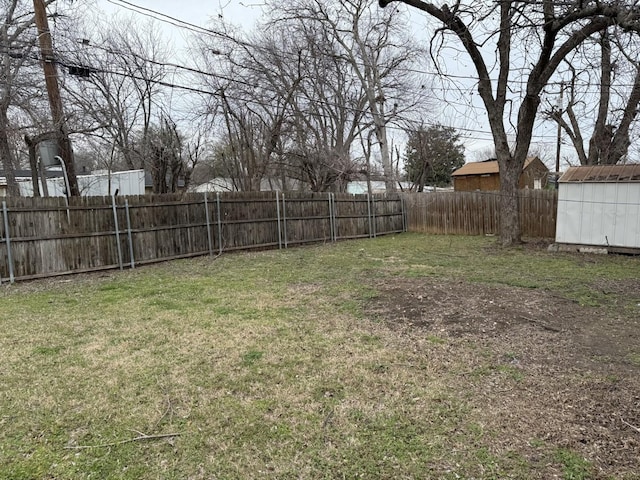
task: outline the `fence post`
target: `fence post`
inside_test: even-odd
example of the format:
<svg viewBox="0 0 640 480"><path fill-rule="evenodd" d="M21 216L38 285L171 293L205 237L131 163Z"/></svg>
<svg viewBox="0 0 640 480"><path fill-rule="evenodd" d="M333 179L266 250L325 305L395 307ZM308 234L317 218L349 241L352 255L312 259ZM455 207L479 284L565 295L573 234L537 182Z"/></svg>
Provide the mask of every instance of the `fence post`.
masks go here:
<svg viewBox="0 0 640 480"><path fill-rule="evenodd" d="M330 235L330 239L333 243L334 239L334 234L333 213L332 196L331 192L328 192L328 201L329 217Z"/></svg>
<svg viewBox="0 0 640 480"><path fill-rule="evenodd" d="M120 270L123 270L123 266L122 253L120 239L119 223L118 222L116 205L115 198L115 194L110 198L112 198L112 207L114 219L115 230L117 247L118 259L119 266Z"/></svg>
<svg viewBox="0 0 640 480"><path fill-rule="evenodd" d="M210 218L208 206L207 192L204 192L204 202L206 221L207 236L208 242L209 253L210 257L213 254L212 241L211 233L210 228Z"/></svg>
<svg viewBox="0 0 640 480"><path fill-rule="evenodd" d="M220 197L220 193L218 192L216 193L217 213L218 233L219 251L219 255L222 255L222 234L221 227L222 229L221 214Z"/></svg>
<svg viewBox="0 0 640 480"><path fill-rule="evenodd" d="M367 210L368 228L369 238L372 238L373 234L372 233L372 228L371 207L371 199L369 193L366 193L367 199Z"/></svg>
<svg viewBox="0 0 640 480"><path fill-rule="evenodd" d="M375 196L372 195L371 203L372 205L371 209L372 223L373 229L372 227L373 233L373 238L377 238L376 218L375 213L376 215L375 200Z"/></svg>
<svg viewBox="0 0 640 480"><path fill-rule="evenodd" d="M403 232L407 232L408 230L408 222L406 204L406 199L402 194L400 197L401 202L401 206L403 225Z"/></svg>
<svg viewBox="0 0 640 480"><path fill-rule="evenodd" d="M284 241L284 245L285 249L288 248L287 227L286 212L286 208L285 195L283 191L282 195L282 199L283 219L283 227Z"/></svg>
<svg viewBox="0 0 640 480"><path fill-rule="evenodd" d="M276 197L277 215L277 219L278 241L278 245L279 249L282 249L282 238L281 223L280 202L279 198L280 192L276 191Z"/></svg>
<svg viewBox="0 0 640 480"><path fill-rule="evenodd" d="M336 194L332 193L333 217L334 242L337 242L338 238L338 212L336 198Z"/></svg>
<svg viewBox="0 0 640 480"><path fill-rule="evenodd" d="M125 199L125 208L127 224L128 241L129 245L130 257L131 269L135 269L134 253L133 246L132 237L132 233L129 208L128 199Z"/></svg>
<svg viewBox="0 0 640 480"><path fill-rule="evenodd" d="M9 268L10 283L14 283L15 279L14 275L12 254L11 250L10 237L8 215L8 211L6 201L2 202L4 222L7 251L7 260Z"/></svg>

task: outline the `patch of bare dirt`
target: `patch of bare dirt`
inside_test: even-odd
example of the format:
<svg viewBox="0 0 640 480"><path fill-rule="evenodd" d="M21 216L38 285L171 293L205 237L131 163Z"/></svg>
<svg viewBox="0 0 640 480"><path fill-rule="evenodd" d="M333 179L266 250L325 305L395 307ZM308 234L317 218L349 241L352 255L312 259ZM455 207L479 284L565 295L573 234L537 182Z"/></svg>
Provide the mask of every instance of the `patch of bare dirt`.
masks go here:
<svg viewBox="0 0 640 480"><path fill-rule="evenodd" d="M437 336L449 342L457 371L451 378L451 387L470 402L475 420L494 433L485 439L495 452L517 451L546 475L537 478L561 477L562 473L550 458L552 451L565 448L578 453L595 466L591 478L640 478L640 312L629 311L629 305L601 307L586 307L541 290L424 279L395 279L391 282L374 285L380 294L367 305L369 315L384 321L408 336ZM607 294L625 296L638 295L640 285L635 280L602 284ZM451 366L451 358L442 361Z"/></svg>
<svg viewBox="0 0 640 480"><path fill-rule="evenodd" d="M606 295L618 295L625 296L637 302L640 302L640 279L627 279L614 281L602 279L597 279L592 285Z"/></svg>

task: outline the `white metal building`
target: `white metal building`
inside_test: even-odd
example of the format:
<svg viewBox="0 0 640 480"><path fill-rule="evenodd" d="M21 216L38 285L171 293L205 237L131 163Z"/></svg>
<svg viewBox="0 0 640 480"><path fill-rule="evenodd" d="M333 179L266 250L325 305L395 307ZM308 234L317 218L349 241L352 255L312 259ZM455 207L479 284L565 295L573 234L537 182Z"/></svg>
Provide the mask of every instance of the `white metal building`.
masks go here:
<svg viewBox="0 0 640 480"><path fill-rule="evenodd" d="M640 249L640 164L571 167L559 178L558 206L556 232L556 242L562 244L582 245L624 249Z"/></svg>
<svg viewBox="0 0 640 480"><path fill-rule="evenodd" d="M118 172L98 171L90 175L78 175L77 178L79 189L82 196L111 196L117 191L119 195L145 195L145 175L144 170L131 170ZM59 177L47 179L47 185L49 196L64 196L66 191L64 177L60 176ZM22 196L33 196L33 189L31 180L18 182L20 190ZM42 185L40 182L40 188L42 192Z"/></svg>

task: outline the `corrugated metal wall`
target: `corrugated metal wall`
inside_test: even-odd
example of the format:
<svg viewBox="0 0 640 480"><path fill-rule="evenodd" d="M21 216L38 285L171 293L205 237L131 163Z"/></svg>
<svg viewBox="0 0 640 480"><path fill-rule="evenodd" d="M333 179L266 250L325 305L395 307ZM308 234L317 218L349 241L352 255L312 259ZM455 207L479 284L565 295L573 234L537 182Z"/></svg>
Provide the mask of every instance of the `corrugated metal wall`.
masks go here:
<svg viewBox="0 0 640 480"><path fill-rule="evenodd" d="M640 248L640 183L577 183L560 183L559 188L556 241L560 243L633 248Z"/></svg>

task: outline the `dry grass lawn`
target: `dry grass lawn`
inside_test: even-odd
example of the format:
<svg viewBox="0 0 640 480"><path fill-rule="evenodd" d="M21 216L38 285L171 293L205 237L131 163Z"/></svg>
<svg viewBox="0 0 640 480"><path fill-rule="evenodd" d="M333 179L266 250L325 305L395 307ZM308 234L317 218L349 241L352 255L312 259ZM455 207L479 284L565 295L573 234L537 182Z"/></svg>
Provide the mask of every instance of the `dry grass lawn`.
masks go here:
<svg viewBox="0 0 640 480"><path fill-rule="evenodd" d="M491 239L405 234L371 240L171 262L124 272L70 277L0 287L0 478L35 479L431 478L436 479L640 479L640 257L548 253L540 244L502 250Z"/></svg>

